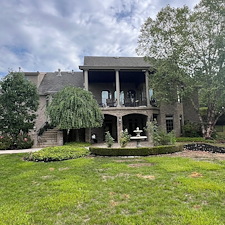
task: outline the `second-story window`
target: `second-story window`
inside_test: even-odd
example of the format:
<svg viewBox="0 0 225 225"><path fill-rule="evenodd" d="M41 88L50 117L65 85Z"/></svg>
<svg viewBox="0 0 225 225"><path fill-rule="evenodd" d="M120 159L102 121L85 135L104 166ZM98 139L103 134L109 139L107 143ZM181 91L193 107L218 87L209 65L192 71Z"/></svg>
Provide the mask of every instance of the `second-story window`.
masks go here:
<svg viewBox="0 0 225 225"><path fill-rule="evenodd" d="M107 106L107 100L110 99L110 91L106 90L103 90L101 94L102 100L102 104L103 106Z"/></svg>
<svg viewBox="0 0 225 225"><path fill-rule="evenodd" d="M129 100L133 103L135 100L136 96L136 92L134 90L130 90L127 92L127 96Z"/></svg>
<svg viewBox="0 0 225 225"><path fill-rule="evenodd" d="M123 105L124 105L124 91L121 91L120 94L120 104Z"/></svg>

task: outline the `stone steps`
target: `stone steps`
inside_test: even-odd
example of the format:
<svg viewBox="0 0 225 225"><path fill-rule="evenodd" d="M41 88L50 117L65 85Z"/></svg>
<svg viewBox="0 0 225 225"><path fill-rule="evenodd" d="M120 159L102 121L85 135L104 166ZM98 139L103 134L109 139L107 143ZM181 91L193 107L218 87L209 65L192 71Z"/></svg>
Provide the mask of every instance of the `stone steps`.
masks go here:
<svg viewBox="0 0 225 225"><path fill-rule="evenodd" d="M58 145L57 140L57 135L58 131L55 129L52 129L45 131L42 135L38 137L38 147L43 147L56 146Z"/></svg>

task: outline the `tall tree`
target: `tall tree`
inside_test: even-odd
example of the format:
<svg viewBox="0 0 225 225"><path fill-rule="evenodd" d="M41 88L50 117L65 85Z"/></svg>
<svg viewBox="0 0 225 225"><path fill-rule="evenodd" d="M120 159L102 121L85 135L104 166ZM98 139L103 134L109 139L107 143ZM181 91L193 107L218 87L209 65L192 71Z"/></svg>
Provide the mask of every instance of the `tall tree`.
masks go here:
<svg viewBox="0 0 225 225"><path fill-rule="evenodd" d="M26 79L23 73L17 72L11 72L0 81L0 131L14 138L16 138L21 131L24 133L28 133L29 129L32 129L34 125L34 121L36 117L36 113L38 106L38 96L36 86Z"/></svg>
<svg viewBox="0 0 225 225"><path fill-rule="evenodd" d="M162 9L157 15L155 19L148 18L142 27L138 42L137 54L146 56L146 59L150 61L156 70L150 77L151 83L153 87L156 91L156 95L162 100L174 100L174 95L169 94L176 92L181 96L189 99L198 114L202 129L203 136L210 139L216 123L219 117L224 113L225 101L225 4L224 0L202 0L199 4L195 6L194 10L190 10L187 6L180 8L173 8L169 6ZM197 90L198 92L200 103L207 108L207 115L203 117L200 112L199 107L195 100L195 94Z"/></svg>
<svg viewBox="0 0 225 225"><path fill-rule="evenodd" d="M47 112L50 118L52 124L56 126L60 129L65 129L69 131L70 129L91 128L98 127L102 126L103 116L96 101L91 93L87 91L80 88L74 87L66 87L54 95L52 101L47 109Z"/></svg>

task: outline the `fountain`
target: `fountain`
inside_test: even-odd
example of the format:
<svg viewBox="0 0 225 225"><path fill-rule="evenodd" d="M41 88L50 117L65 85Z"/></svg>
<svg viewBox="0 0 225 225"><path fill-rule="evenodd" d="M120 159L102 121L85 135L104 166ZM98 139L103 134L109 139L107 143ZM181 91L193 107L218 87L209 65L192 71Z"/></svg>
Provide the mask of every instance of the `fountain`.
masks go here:
<svg viewBox="0 0 225 225"><path fill-rule="evenodd" d="M137 130L132 131L137 134L136 135L136 136L131 137L130 139L138 141L137 142L136 148L137 146L137 148L141 147L140 142L140 140L146 139L148 137L146 136L142 136L139 134L143 132L143 130L140 130L138 126L136 129Z"/></svg>

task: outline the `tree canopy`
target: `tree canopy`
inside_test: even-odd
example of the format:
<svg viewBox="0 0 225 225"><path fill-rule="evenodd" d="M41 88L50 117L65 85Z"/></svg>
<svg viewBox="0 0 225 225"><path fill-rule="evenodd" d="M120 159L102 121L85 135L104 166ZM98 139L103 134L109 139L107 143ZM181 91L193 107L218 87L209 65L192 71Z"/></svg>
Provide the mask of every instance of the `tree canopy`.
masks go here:
<svg viewBox="0 0 225 225"><path fill-rule="evenodd" d="M26 79L23 73L19 72L11 72L0 81L0 131L5 134L7 134L12 137L16 138L21 131L24 133L28 133L29 129L32 129L34 125L34 121L36 117L35 111L36 113L38 106L38 96L36 86Z"/></svg>
<svg viewBox="0 0 225 225"><path fill-rule="evenodd" d="M89 92L80 88L74 87L66 87L54 95L52 101L47 109L47 112L50 118L52 124L56 126L60 129L66 129L68 130L73 129L88 128L101 127L103 120L103 116L97 102L93 97L93 95Z"/></svg>
<svg viewBox="0 0 225 225"><path fill-rule="evenodd" d="M173 8L168 5L159 12L155 19L148 18L141 28L141 33L139 37L137 52L140 55L144 55L151 63L156 70L151 74L150 81L153 88L156 92L158 99L163 101L176 99L175 93L179 93L180 96L190 99L193 106L198 114L204 137L209 138L211 137L214 127L219 117L224 113L225 101L225 8L225 4L224 0L202 0L192 11L186 6L179 8ZM207 116L203 118L200 113L198 103L194 100L196 91L198 92L200 105L207 108Z"/></svg>

